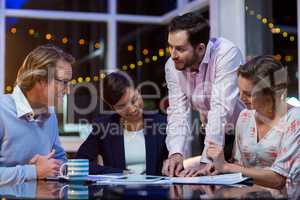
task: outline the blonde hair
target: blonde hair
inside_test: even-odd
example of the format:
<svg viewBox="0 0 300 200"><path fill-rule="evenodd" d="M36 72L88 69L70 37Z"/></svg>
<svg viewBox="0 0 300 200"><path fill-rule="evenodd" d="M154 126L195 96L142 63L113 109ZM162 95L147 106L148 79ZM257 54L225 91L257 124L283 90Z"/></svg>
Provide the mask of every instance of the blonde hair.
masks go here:
<svg viewBox="0 0 300 200"><path fill-rule="evenodd" d="M61 59L72 64L75 62L75 59L69 54L65 52L59 48L52 45L43 45L36 48L28 54L23 62L22 66L19 68L17 76L16 83L23 91L28 91L32 89L37 82L44 81L48 82L48 81L53 79L55 75L55 69L57 61Z"/></svg>

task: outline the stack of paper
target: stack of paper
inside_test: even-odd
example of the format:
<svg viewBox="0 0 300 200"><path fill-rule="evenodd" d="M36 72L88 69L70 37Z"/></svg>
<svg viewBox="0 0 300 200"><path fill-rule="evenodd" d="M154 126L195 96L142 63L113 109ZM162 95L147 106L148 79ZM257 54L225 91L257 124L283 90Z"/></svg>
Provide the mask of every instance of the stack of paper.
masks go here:
<svg viewBox="0 0 300 200"><path fill-rule="evenodd" d="M93 175L89 175L88 177L90 180L99 181L111 179L121 179L127 176L120 173L115 173L117 174L109 174Z"/></svg>
<svg viewBox="0 0 300 200"><path fill-rule="evenodd" d="M97 181L97 184L112 185L117 184L115 185L144 184L150 185L149 184L155 185L162 184L210 184L231 185L241 183L251 179L248 177L243 177L241 173L235 173L231 174L227 174L211 176L188 177L174 177L172 178L160 176L135 175L95 175L89 176L89 180Z"/></svg>
<svg viewBox="0 0 300 200"><path fill-rule="evenodd" d="M162 184L170 184L172 183L168 177L157 176L141 175L125 175L119 176L101 175L94 175L89 178L97 181L97 184L110 185L125 185L148 184L146 185L155 184L155 185Z"/></svg>
<svg viewBox="0 0 300 200"><path fill-rule="evenodd" d="M241 183L251 179L248 177L243 177L241 173L233 173L231 174L225 174L212 176L208 176L190 177L177 177L171 178L172 183L177 184L214 184L227 185L231 185Z"/></svg>

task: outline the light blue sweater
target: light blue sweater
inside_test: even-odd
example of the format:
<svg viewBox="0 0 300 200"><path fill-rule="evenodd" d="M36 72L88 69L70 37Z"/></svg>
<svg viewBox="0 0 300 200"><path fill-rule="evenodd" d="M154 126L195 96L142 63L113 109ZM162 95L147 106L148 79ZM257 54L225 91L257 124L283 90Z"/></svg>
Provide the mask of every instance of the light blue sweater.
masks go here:
<svg viewBox="0 0 300 200"><path fill-rule="evenodd" d="M0 185L11 183L22 182L29 180L36 179L37 177L35 165L27 164L35 154L46 155L50 153L54 149L56 150L55 159L66 161L66 155L61 145L59 140L57 119L54 110L49 108L47 113L42 114L36 119L33 118L33 112L26 98L18 86L16 86L12 95L9 94L0 96Z"/></svg>

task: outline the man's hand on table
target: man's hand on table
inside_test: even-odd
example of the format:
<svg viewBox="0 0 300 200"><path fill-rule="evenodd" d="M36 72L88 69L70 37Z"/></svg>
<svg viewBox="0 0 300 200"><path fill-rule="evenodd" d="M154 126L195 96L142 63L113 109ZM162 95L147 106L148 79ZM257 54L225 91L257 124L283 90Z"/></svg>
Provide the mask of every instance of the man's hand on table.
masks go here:
<svg viewBox="0 0 300 200"><path fill-rule="evenodd" d="M163 167L162 170L162 174L170 177L179 176L181 171L184 170L183 163L183 157L180 153L177 153L170 155L168 159L164 161Z"/></svg>
<svg viewBox="0 0 300 200"><path fill-rule="evenodd" d="M209 163L200 163L200 165L195 167L192 167L182 170L179 175L181 177L190 177L201 176L212 175L213 171L214 173L214 168L213 164Z"/></svg>
<svg viewBox="0 0 300 200"><path fill-rule="evenodd" d="M38 154L33 157L29 162L29 164L32 164L36 166L37 176L38 179L42 179L48 177L55 176L59 175L59 171L61 163L57 160L53 158L55 155L55 150L52 150L49 154L44 156Z"/></svg>

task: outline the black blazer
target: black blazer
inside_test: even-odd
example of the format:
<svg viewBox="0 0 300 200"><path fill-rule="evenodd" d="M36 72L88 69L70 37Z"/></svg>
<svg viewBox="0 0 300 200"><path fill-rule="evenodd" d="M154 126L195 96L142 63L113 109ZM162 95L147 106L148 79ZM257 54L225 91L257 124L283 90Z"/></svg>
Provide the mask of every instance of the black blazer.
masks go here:
<svg viewBox="0 0 300 200"><path fill-rule="evenodd" d="M104 117L97 117L93 126L93 131L86 140L80 147L75 158L89 159L90 164L89 168L90 174L119 173L126 169L123 130L120 121L119 115L115 114ZM161 172L164 160L168 157L168 153L165 142L166 134L166 117L159 114L155 114L151 115L144 115L144 128L146 152L146 175L161 175ZM98 155L102 155L104 166L98 165L97 160Z"/></svg>

